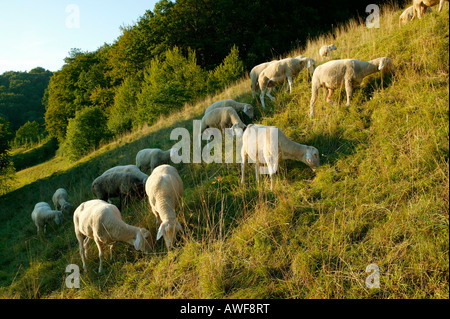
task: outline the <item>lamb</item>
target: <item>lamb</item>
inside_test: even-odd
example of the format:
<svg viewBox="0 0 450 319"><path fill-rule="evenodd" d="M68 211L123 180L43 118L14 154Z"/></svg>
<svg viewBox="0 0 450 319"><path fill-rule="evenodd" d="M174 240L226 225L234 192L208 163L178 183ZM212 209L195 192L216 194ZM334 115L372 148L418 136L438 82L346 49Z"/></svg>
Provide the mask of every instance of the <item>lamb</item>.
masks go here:
<svg viewBox="0 0 450 319"><path fill-rule="evenodd" d="M314 105L317 99L318 89L322 87L328 90L328 94L325 100L329 103L333 103L330 98L334 90L344 85L347 93L347 106L350 106L350 101L354 87L358 85L362 82L363 78L371 74L379 71L392 73L395 69L392 60L387 57L382 57L367 62L354 59L333 60L318 66L314 73L312 80L312 95L310 103L310 117L312 117L314 112Z"/></svg>
<svg viewBox="0 0 450 319"><path fill-rule="evenodd" d="M288 91L291 92L292 90L293 77L297 76L298 73L304 68L308 68L311 77L313 75L315 68L315 61L310 58L305 57L301 58L287 58L282 60L276 61L272 63L263 70L259 76L258 80L261 92L260 94L260 98L263 108L265 108L264 95L266 95L272 100L276 99L270 94L272 90L276 83L283 82L286 78L289 84Z"/></svg>
<svg viewBox="0 0 450 319"><path fill-rule="evenodd" d="M251 83L252 97L255 98L255 95L259 87L258 80L260 74L268 65L277 60L273 60L273 61L262 63L252 68L249 75L250 75Z"/></svg>
<svg viewBox="0 0 450 319"><path fill-rule="evenodd" d="M331 56L331 51L333 50L337 50L337 47L333 44L330 45L326 45L322 46L319 50L319 54L322 58L326 58Z"/></svg>
<svg viewBox="0 0 450 319"><path fill-rule="evenodd" d="M231 99L227 99L227 100L218 101L212 104L205 110L205 114L217 108L224 107L231 107L237 111L238 112L242 112L248 116L251 120L254 116L254 112L253 108L250 104L237 102Z"/></svg>
<svg viewBox="0 0 450 319"><path fill-rule="evenodd" d="M57 189L52 197L52 201L54 205L56 210L59 210L66 213L71 213L73 210L73 205L68 202L68 195L67 191L63 188L58 188L60 189Z"/></svg>
<svg viewBox="0 0 450 319"><path fill-rule="evenodd" d="M201 132L202 134L207 127L213 128L217 128L221 130L226 129L224 128L230 127L244 129L246 126L239 117L237 113L234 108L230 107L220 107L212 110L206 113L203 117L201 123Z"/></svg>
<svg viewBox="0 0 450 319"><path fill-rule="evenodd" d="M157 240L163 237L167 248L169 249L173 246L173 242L177 231L183 231L182 227L178 221L175 213L181 202L181 198L183 193L183 182L176 169L169 165L161 165L156 168L149 177L146 183L145 188L152 212L156 216L159 227L157 234Z"/></svg>
<svg viewBox="0 0 450 319"><path fill-rule="evenodd" d="M412 6L410 6L400 15L399 20L399 26L404 25L409 22L413 20L414 16L414 7ZM431 7L427 7L424 13L431 13L432 11Z"/></svg>
<svg viewBox="0 0 450 319"><path fill-rule="evenodd" d="M154 169L154 168L160 165L169 163L171 157L172 149L165 151L155 148L147 148L139 151L136 156L136 166L142 171L147 173L150 169L150 174Z"/></svg>
<svg viewBox="0 0 450 319"><path fill-rule="evenodd" d="M46 225L53 221L57 225L61 224L64 219L62 211L56 210L52 210L49 204L45 202L38 202L35 206L32 212L31 217L33 221L37 228L37 233L39 234L41 228L44 227L44 234L46 231Z"/></svg>
<svg viewBox="0 0 450 319"><path fill-rule="evenodd" d="M423 14L425 14L428 7L436 6L439 2L439 7L438 12L441 12L444 4L444 1L450 1L448 0L413 0L413 16L411 20L413 20L416 16L420 19L422 18Z"/></svg>
<svg viewBox="0 0 450 319"><path fill-rule="evenodd" d="M144 185L146 180L148 177L148 175L144 173L138 165L134 165L130 164L132 165L116 166L111 168L105 171L102 175L103 175L115 172L124 172L129 173L134 175L142 180L142 181Z"/></svg>
<svg viewBox="0 0 450 319"><path fill-rule="evenodd" d="M267 126L256 124L250 124L243 134L241 153L241 184L245 184L245 167L249 157L255 164L255 168L256 180L259 181L260 167L261 164L266 164L268 173L271 180L271 189L273 189L273 174L275 174L280 160L285 159L289 159L303 162L314 170L320 165L319 151L315 147L300 144L292 141L278 128L274 126Z"/></svg>
<svg viewBox="0 0 450 319"><path fill-rule="evenodd" d="M132 173L123 171L121 172L112 172L105 174L103 174L95 179L92 184L92 194L98 199L106 201L110 198L115 197L120 197L119 210L127 202L127 198L134 194L140 197L144 197L144 189L145 181Z"/></svg>
<svg viewBox="0 0 450 319"><path fill-rule="evenodd" d="M122 219L119 209L117 207L102 200L89 200L81 204L74 212L73 219L75 234L79 244L79 249L85 273L86 271L87 245L91 238L97 245L99 252L99 265L98 272L101 273L103 264L103 249L105 245L109 245L111 254L110 257L112 260L112 253L113 245L117 242L125 242L134 245L135 250L147 253L151 252L151 248L147 240L150 232L146 229L126 224Z"/></svg>

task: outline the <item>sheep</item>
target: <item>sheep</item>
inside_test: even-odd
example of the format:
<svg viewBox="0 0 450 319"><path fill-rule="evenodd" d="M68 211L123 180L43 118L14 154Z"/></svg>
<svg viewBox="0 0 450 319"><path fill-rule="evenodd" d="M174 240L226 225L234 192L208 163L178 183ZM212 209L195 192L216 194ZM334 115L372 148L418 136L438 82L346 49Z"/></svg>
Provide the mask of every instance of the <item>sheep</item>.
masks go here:
<svg viewBox="0 0 450 319"><path fill-rule="evenodd" d="M67 191L63 188L58 188L60 189L57 189L52 197L52 201L55 207L55 210L59 210L63 212L70 213L73 211L73 205L68 202L68 195Z"/></svg>
<svg viewBox="0 0 450 319"><path fill-rule="evenodd" d="M333 50L337 50L337 47L333 44L330 45L326 45L322 46L319 50L319 54L322 58L326 58L331 56L331 51Z"/></svg>
<svg viewBox="0 0 450 319"><path fill-rule="evenodd" d="M110 198L115 197L120 197L119 210L125 203L126 205L127 198L133 194L143 198L144 194L144 189L145 181L132 173L123 171L121 172L112 172L101 175L94 180L91 187L93 195L98 199L106 201Z"/></svg>
<svg viewBox="0 0 450 319"><path fill-rule="evenodd" d="M57 225L61 224L64 219L62 211L56 210L52 210L49 204L45 202L38 202L35 206L32 212L31 217L34 223L37 228L37 232L39 235L40 228L44 227L44 234L46 231L46 225L53 221Z"/></svg>
<svg viewBox="0 0 450 319"><path fill-rule="evenodd" d="M268 65L277 60L273 60L273 61L262 63L252 68L249 75L250 75L251 83L252 97L255 98L255 95L259 87L258 80L260 74Z"/></svg>
<svg viewBox="0 0 450 319"><path fill-rule="evenodd" d="M84 202L74 211L73 219L75 234L79 244L79 249L83 265L84 272L87 272L86 262L87 254L87 245L91 238L97 245L99 252L99 265L98 272L101 273L103 264L103 249L105 245L110 245L110 257L112 260L112 253L113 245L117 242L125 242L134 245L135 250L147 253L151 252L151 248L147 240L150 232L146 229L126 224L122 219L119 209L115 206L104 201L96 199Z"/></svg>
<svg viewBox="0 0 450 319"><path fill-rule="evenodd" d="M156 168L149 177L145 186L145 190L150 204L151 210L156 217L159 228L157 234L157 240L163 237L167 248L169 249L173 246L173 242L177 231L183 231L182 227L178 221L176 215L176 211L180 204L183 191L183 182L176 169L169 165L161 165Z"/></svg>
<svg viewBox="0 0 450 319"><path fill-rule="evenodd" d="M268 173L271 180L271 189L273 189L273 175L276 172L279 161L283 159L289 159L303 162L314 170L320 165L319 151L315 147L300 144L292 141L277 127L273 126L267 126L256 124L252 124L247 127L242 137L241 160L241 184L245 184L245 167L249 157L255 164L255 168L256 180L259 181L260 167L261 164L266 164Z"/></svg>
<svg viewBox="0 0 450 319"><path fill-rule="evenodd" d="M145 172L149 172L151 173L154 169L156 167L163 164L168 164L170 160L173 150L171 149L164 151L160 149L154 148L147 148L139 151L136 156L136 165L141 171Z"/></svg>
<svg viewBox="0 0 450 319"><path fill-rule="evenodd" d="M399 20L399 24L400 26L405 24L413 20L414 14L414 7L412 6L410 6L400 15ZM427 7L424 13L431 13L432 11L431 7Z"/></svg>
<svg viewBox="0 0 450 319"><path fill-rule="evenodd" d="M411 20L415 19L416 15L420 20L422 18L423 14L425 14L427 8L430 7L437 5L439 2L439 7L438 12L441 12L444 4L444 1L450 1L448 0L413 0L413 16Z"/></svg>
<svg viewBox="0 0 450 319"><path fill-rule="evenodd" d="M263 70L260 74L258 80L261 92L260 94L260 98L263 108L265 108L264 95L266 95L272 100L276 99L270 94L275 84L284 81L286 78L288 81L288 91L291 92L292 90L293 77L297 76L298 73L305 67L309 69L310 76L314 76L313 75L315 68L315 61L310 58L305 57L301 58L287 58L282 60L276 61L272 63ZM267 88L268 90L266 94Z"/></svg>
<svg viewBox="0 0 450 319"><path fill-rule="evenodd" d="M247 115L250 119L253 119L254 115L254 111L252 106L250 104L237 102L231 99L227 99L227 100L218 101L212 104L205 110L205 114L217 108L224 107L231 107L237 111L238 112L242 112Z"/></svg>
<svg viewBox="0 0 450 319"><path fill-rule="evenodd" d="M386 72L393 72L395 69L392 60L386 56L369 61L361 61L354 59L333 60L325 63L317 67L312 78L312 95L310 103L310 117L313 117L314 109L314 105L317 99L318 89L322 87L328 90L328 94L325 100L329 103L333 103L330 98L334 90L344 85L347 93L347 106L350 106L350 101L354 87L358 85L362 82L363 78L371 74L379 71Z"/></svg>
<svg viewBox="0 0 450 319"><path fill-rule="evenodd" d="M222 130L228 127L236 128L245 129L246 126L239 117L235 109L231 107L220 107L212 110L206 113L203 117L201 121L201 129L200 133L204 132L205 129L209 127L213 128L217 128ZM199 138L201 139L201 133Z"/></svg>
<svg viewBox="0 0 450 319"><path fill-rule="evenodd" d="M143 185L148 177L148 175L144 173L138 165L134 165L130 164L132 165L116 166L111 168L105 171L102 175L103 175L115 172L124 172L132 174L139 178L143 181Z"/></svg>

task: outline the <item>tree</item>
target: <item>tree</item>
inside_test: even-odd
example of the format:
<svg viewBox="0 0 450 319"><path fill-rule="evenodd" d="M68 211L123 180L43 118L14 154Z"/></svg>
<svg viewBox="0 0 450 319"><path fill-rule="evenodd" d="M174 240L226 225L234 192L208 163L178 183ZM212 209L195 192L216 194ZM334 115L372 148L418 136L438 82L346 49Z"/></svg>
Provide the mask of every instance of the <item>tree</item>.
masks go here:
<svg viewBox="0 0 450 319"><path fill-rule="evenodd" d="M77 112L74 118L69 120L67 131L67 137L63 145L64 152L70 160L76 160L87 154L98 146L102 141L107 139L110 137L110 133L107 127L107 119L102 110L98 107L94 107L92 108L86 108Z"/></svg>
<svg viewBox="0 0 450 319"><path fill-rule="evenodd" d="M2 117L0 117L0 195L2 195L8 191L9 186L9 182L12 178L14 173L14 169L10 160L9 153L10 148L9 143L12 137L12 135L9 129L9 122Z"/></svg>
<svg viewBox="0 0 450 319"><path fill-rule="evenodd" d="M26 123L17 130L15 136L15 143L19 145L21 145L29 143L35 143L39 141L43 136L43 129L42 129L40 124L35 121L30 122L29 120L27 123Z"/></svg>
<svg viewBox="0 0 450 319"><path fill-rule="evenodd" d="M237 47L233 46L229 54L219 66L209 73L208 80L208 92L213 93L215 90L224 88L226 85L230 85L242 76L244 68L243 63L239 57L239 51Z"/></svg>

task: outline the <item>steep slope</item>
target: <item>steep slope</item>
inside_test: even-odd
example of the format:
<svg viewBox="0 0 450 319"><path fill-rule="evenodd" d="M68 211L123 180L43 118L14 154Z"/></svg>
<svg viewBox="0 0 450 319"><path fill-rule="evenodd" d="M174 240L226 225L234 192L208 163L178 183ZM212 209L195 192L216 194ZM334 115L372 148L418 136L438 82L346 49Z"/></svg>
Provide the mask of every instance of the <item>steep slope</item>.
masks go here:
<svg viewBox="0 0 450 319"><path fill-rule="evenodd" d="M175 164L185 184L182 209L178 214L186 232L178 238L176 248L167 253L162 241L157 242L155 221L146 201L135 201L121 213L126 221L150 229L155 252L144 256L125 244L116 245L112 261L105 262L104 271L100 276L94 271L98 263L96 246L91 245L88 274L83 274L80 289L65 288L66 265L81 263L71 220L44 236L37 236L29 216L36 201L49 201L57 187L67 187L75 205L91 198L90 183L97 175L111 166L132 163L138 150L150 146L166 149L175 144L169 139L172 129L183 126L192 132L192 123L212 101L231 98L259 106L251 97L249 79L244 79L220 95L193 106L187 106L183 112L103 147L75 164L70 164L58 157L48 162L18 173L16 189L2 198L0 221L0 294L7 297L82 298L448 298L449 265L448 256L448 194L449 12L447 4L442 13L432 13L399 29L398 20L401 11L383 10L379 29L369 29L354 20L336 29L334 34L310 41L304 52L292 52L291 56L302 54L322 63L318 56L318 48L323 44L335 43L339 50L333 52L333 58L354 58L366 60L388 55L398 67L395 75L381 78L380 74L370 75L354 93L351 107L345 107L345 90L335 92L335 105L326 105L322 92L317 103L315 119L309 119L310 84L305 71L295 80L293 93L289 95L281 88L275 92L276 102L268 102L269 110L255 121L278 126L293 140L317 147L321 153L322 165L315 173L300 162L286 161L282 163L272 192L266 178L257 186L252 172L248 174L246 187L240 186L240 164ZM380 288L370 289L366 286L366 266L376 264L380 271Z"/></svg>

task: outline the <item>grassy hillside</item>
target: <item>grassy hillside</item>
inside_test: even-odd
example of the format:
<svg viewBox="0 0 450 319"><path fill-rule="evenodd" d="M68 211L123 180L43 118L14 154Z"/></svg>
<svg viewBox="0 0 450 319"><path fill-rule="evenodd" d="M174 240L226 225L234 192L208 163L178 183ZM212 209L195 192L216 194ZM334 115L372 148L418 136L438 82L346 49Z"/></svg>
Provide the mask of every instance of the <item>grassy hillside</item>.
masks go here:
<svg viewBox="0 0 450 319"><path fill-rule="evenodd" d="M300 54L314 58L320 64L318 49L322 44L335 43L339 50L333 52L333 58L354 58L366 60L388 55L398 67L395 75L382 78L379 73L367 77L360 88L355 89L351 107L345 107L345 90L335 91L335 105L326 105L322 92L316 106L315 119L309 119L310 84L305 71L295 80L292 95L280 88L275 94L277 102L265 101L269 109L262 114L259 102L252 100L249 80L245 78L222 93L195 105L187 105L184 110L103 147L76 163L70 163L58 156L49 161L18 172L13 190L1 198L0 229L0 296L22 298L410 298L448 298L449 267L448 196L449 17L448 4L441 13L432 13L399 29L398 18L402 10L383 10L379 29L369 29L355 20L337 28L333 35L311 40L304 52L292 52L291 57ZM89 248L88 273L82 275L81 289L65 288L65 269L68 264L82 265L71 219L68 215L63 225L38 236L29 216L37 201L50 201L53 193L58 187L66 187L75 206L91 198L90 184L95 177L112 166L134 163L135 153L145 147L170 148L175 142L168 139L173 128L182 127L192 130L192 120L200 118L203 110L214 101L231 98L256 105L259 110L256 122L279 126L292 140L317 147L321 154L322 166L315 172L300 162L286 161L282 163L272 192L266 178L257 186L250 166L245 187L239 184L240 164L176 164L186 187L178 217L186 232L178 238L175 248L168 253L162 240L156 243L155 219L146 201L134 201L121 212L125 222L150 229L154 254L142 255L126 244L116 244L113 261L106 260L103 274L96 273L98 265L97 249L93 243ZM380 267L380 289L368 289L365 284L367 266L373 263Z"/></svg>

